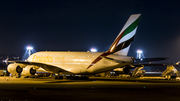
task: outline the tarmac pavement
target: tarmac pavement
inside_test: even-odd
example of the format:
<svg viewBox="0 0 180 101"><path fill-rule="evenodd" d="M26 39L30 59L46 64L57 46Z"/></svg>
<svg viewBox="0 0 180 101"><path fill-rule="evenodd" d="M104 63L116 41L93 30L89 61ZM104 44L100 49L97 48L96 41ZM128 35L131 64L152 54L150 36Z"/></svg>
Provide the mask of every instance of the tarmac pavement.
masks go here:
<svg viewBox="0 0 180 101"><path fill-rule="evenodd" d="M113 101L126 101L130 100L137 101L146 101L155 100L160 101L166 100L164 101L171 100L180 100L180 81L162 80L141 79L131 78L114 78L96 77L92 77L91 76L89 80L56 80L49 78L18 78L0 77L0 99L3 101L36 101L51 100L72 101Z"/></svg>

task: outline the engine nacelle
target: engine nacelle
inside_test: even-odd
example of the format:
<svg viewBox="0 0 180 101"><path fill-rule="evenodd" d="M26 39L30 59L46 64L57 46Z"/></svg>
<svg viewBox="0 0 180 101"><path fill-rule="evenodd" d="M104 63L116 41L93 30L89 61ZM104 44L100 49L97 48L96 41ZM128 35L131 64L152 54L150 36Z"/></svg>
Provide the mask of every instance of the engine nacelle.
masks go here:
<svg viewBox="0 0 180 101"><path fill-rule="evenodd" d="M8 72L14 74L20 74L25 66L26 65L20 64L15 63L13 64L9 64L7 68Z"/></svg>
<svg viewBox="0 0 180 101"><path fill-rule="evenodd" d="M28 76L35 75L36 71L36 69L33 69L33 66L29 65L25 67L25 69L24 67L22 72L21 75Z"/></svg>

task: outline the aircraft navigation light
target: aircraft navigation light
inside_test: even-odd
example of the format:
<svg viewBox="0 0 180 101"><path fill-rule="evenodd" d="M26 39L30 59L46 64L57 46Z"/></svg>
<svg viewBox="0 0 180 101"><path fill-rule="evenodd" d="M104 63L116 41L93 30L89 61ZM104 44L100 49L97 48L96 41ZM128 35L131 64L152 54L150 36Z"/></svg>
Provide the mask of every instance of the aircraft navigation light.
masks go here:
<svg viewBox="0 0 180 101"><path fill-rule="evenodd" d="M97 52L97 49L93 48L91 48L91 52Z"/></svg>

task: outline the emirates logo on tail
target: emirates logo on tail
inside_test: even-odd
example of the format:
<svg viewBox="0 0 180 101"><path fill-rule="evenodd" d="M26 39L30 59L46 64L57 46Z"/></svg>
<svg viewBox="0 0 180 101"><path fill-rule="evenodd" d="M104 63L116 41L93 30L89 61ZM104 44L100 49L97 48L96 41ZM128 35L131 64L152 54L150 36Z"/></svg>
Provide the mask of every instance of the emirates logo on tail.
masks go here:
<svg viewBox="0 0 180 101"><path fill-rule="evenodd" d="M129 46L130 48L131 42L132 42L135 35L137 29L140 16L140 14L133 14L135 15L131 15L121 31L111 46L108 51L108 53L116 53L120 55L127 55L127 54L129 50ZM125 51L120 51L123 50Z"/></svg>
<svg viewBox="0 0 180 101"><path fill-rule="evenodd" d="M133 41L138 25L138 24L140 17L141 14L134 14L132 15L131 15L126 23L113 43L107 52L104 53L97 57L87 68L88 69L92 66L96 64L96 63L102 59L102 56L106 57L107 56L111 54L127 55L128 52L132 41Z"/></svg>

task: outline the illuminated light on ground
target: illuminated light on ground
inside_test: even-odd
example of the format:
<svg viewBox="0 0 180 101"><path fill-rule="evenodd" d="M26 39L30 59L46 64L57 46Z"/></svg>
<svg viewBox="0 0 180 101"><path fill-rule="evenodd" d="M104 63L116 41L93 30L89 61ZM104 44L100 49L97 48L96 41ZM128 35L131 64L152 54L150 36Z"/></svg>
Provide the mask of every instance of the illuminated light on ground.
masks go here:
<svg viewBox="0 0 180 101"><path fill-rule="evenodd" d="M137 52L137 53L141 54L142 52L142 51L138 49Z"/></svg>
<svg viewBox="0 0 180 101"><path fill-rule="evenodd" d="M26 46L26 51L23 57L23 60L25 60L32 54L36 52L33 47L29 46L27 48Z"/></svg>
<svg viewBox="0 0 180 101"><path fill-rule="evenodd" d="M141 60L143 60L144 57L143 52L142 50L138 49L137 52L137 58Z"/></svg>
<svg viewBox="0 0 180 101"><path fill-rule="evenodd" d="M91 48L91 52L97 52L97 49L93 48Z"/></svg>
<svg viewBox="0 0 180 101"><path fill-rule="evenodd" d="M29 55L28 53L29 57L31 54L31 50L34 48L29 46L27 48Z"/></svg>
<svg viewBox="0 0 180 101"><path fill-rule="evenodd" d="M34 48L29 46L27 48L28 50L32 50Z"/></svg>

